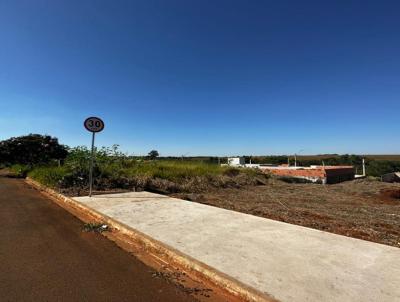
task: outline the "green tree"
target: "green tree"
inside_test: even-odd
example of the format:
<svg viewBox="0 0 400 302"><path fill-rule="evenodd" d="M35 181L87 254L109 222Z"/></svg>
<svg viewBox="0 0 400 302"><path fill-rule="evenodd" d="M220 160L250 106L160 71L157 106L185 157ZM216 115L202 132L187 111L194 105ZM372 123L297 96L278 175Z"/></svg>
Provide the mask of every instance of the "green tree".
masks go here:
<svg viewBox="0 0 400 302"><path fill-rule="evenodd" d="M151 150L148 154L149 159L153 160L157 158L159 156L159 152L156 150Z"/></svg>
<svg viewBox="0 0 400 302"><path fill-rule="evenodd" d="M55 160L64 160L68 153L66 146L59 144L58 139L48 135L30 134L25 136L15 137L6 140L0 141L0 162L7 164L25 164L30 165L42 163L48 163Z"/></svg>

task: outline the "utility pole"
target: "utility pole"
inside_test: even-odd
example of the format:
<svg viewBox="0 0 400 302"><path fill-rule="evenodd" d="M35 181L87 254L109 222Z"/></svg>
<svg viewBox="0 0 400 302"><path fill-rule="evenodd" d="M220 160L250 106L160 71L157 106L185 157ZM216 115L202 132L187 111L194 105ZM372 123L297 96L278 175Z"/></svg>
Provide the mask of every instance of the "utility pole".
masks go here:
<svg viewBox="0 0 400 302"><path fill-rule="evenodd" d="M297 167L297 154L295 153L294 155L295 159L295 167ZM297 153L299 153L305 150L303 149L299 150Z"/></svg>
<svg viewBox="0 0 400 302"><path fill-rule="evenodd" d="M181 156L182 161L184 161L184 158L191 152L188 152L182 155Z"/></svg>

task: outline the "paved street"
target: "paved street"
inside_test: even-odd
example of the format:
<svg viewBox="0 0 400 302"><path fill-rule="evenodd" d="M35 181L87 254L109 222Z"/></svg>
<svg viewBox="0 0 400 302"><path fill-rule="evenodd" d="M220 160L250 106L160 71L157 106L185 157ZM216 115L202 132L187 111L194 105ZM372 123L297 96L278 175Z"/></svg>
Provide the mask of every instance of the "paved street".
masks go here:
<svg viewBox="0 0 400 302"><path fill-rule="evenodd" d="M162 279L153 278L150 269L133 257L99 234L82 232L82 222L27 185L22 180L0 177L0 301L152 301L193 301L190 297Z"/></svg>

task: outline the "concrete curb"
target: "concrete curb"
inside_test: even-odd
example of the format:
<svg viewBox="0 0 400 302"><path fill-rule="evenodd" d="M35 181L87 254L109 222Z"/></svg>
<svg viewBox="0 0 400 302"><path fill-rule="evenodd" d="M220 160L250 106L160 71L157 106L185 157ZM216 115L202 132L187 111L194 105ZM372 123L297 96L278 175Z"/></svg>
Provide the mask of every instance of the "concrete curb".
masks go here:
<svg viewBox="0 0 400 302"><path fill-rule="evenodd" d="M76 211L82 213L85 217L89 217L96 221L107 223L112 229L126 236L131 240L143 247L148 252L168 263L182 267L195 278L209 282L237 297L244 301L259 302L277 302L277 300L248 286L233 278L189 256L184 254L179 251L144 234L93 209L76 201L45 186L28 177L25 182L43 193L50 196L56 203L71 213L76 217ZM78 218L82 220L82 216Z"/></svg>

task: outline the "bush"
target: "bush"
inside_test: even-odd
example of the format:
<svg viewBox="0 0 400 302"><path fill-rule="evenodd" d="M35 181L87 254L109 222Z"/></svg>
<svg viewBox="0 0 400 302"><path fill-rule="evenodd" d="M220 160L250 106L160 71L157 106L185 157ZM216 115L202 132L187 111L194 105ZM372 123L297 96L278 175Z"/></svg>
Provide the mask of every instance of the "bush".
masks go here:
<svg viewBox="0 0 400 302"><path fill-rule="evenodd" d="M400 161L391 161L383 160L379 161L374 160L370 161L369 161L367 167L366 165L367 175L372 176L379 177L385 174L393 172L400 171Z"/></svg>

